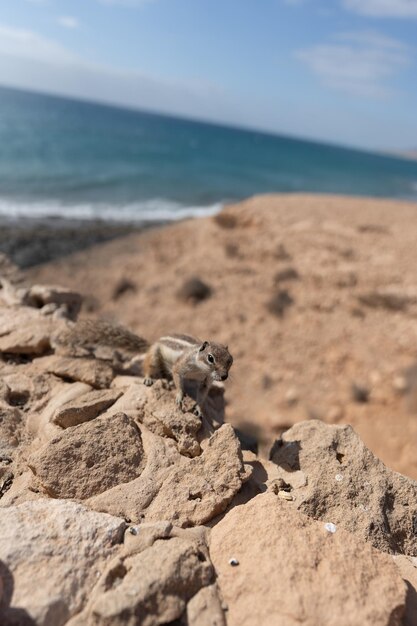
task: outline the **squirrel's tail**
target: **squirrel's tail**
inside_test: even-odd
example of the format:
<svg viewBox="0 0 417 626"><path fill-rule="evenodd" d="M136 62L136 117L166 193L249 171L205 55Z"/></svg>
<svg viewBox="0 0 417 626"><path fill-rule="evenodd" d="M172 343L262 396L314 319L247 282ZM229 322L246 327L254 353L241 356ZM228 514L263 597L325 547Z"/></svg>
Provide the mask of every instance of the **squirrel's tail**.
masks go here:
<svg viewBox="0 0 417 626"><path fill-rule="evenodd" d="M98 333L100 339L99 343L113 347L123 349L130 352L139 353L146 352L150 345L147 340L129 330L126 327L102 320L85 319L77 322L76 326L83 328L82 334L88 334L89 328L96 337Z"/></svg>
<svg viewBox="0 0 417 626"><path fill-rule="evenodd" d="M122 326L104 320L87 318L79 320L69 328L55 338L54 344L80 347L103 346L123 350L130 353L139 354L146 352L149 347L149 343L143 338L139 336Z"/></svg>

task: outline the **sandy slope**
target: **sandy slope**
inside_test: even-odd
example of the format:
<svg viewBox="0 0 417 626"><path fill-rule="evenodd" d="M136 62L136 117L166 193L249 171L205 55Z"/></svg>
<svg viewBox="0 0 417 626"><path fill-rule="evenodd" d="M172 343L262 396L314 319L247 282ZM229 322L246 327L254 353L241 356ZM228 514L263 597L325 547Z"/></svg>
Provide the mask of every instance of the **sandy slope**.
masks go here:
<svg viewBox="0 0 417 626"><path fill-rule="evenodd" d="M128 236L31 270L31 279L74 287L86 294L89 311L121 321L150 340L173 329L226 342L235 358L232 380L227 383L228 421L256 431L266 447L283 428L307 417L318 417L329 423L352 424L368 446L390 467L417 479L417 402L412 400L417 391L402 392L406 382L401 373L416 362L417 348L417 204L333 196L279 195L257 197L224 210L220 217L188 221L145 233ZM212 288L212 296L196 305L177 296L186 280L196 275ZM364 392L369 392L368 402L358 402ZM286 277L279 272L292 268ZM352 384L360 386L353 395Z"/></svg>

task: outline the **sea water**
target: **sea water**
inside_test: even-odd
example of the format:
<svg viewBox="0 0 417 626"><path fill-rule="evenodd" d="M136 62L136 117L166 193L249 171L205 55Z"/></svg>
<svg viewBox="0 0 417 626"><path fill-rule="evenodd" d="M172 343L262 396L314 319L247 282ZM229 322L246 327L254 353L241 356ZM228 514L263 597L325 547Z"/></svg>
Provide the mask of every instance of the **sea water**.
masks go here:
<svg viewBox="0 0 417 626"><path fill-rule="evenodd" d="M264 133L68 99L0 88L0 215L11 219L60 217L81 219L97 218L122 221L155 221L214 213L226 202L239 200L255 194L275 192L324 192L417 200L417 162L390 156Z"/></svg>

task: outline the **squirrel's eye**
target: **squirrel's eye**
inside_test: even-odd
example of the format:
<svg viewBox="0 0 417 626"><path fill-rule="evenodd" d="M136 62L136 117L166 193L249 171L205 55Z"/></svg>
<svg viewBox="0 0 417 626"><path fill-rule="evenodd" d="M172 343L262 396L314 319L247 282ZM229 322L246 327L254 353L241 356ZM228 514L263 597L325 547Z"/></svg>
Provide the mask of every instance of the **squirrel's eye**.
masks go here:
<svg viewBox="0 0 417 626"><path fill-rule="evenodd" d="M209 363L213 364L215 360L212 354L208 354L208 355L207 359Z"/></svg>

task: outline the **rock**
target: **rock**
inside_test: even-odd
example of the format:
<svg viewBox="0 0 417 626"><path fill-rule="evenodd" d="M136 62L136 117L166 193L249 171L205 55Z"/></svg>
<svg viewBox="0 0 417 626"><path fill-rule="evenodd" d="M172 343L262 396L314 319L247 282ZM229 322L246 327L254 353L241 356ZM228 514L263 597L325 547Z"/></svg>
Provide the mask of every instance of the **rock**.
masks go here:
<svg viewBox="0 0 417 626"><path fill-rule="evenodd" d="M286 392L284 397L288 406L292 406L296 404L299 400L300 395L298 389L295 387L290 387Z"/></svg>
<svg viewBox="0 0 417 626"><path fill-rule="evenodd" d="M156 496L165 478L172 468L181 466L187 463L187 459L179 453L174 440L155 435L144 426L140 426L146 464L139 477L128 483L121 483L102 493L91 497L87 502L90 507L96 510L123 517L136 523L143 520L145 510Z"/></svg>
<svg viewBox="0 0 417 626"><path fill-rule="evenodd" d="M50 337L52 329L52 320L43 316L37 310L26 307L12 309L6 308L0 310L0 352L18 354L39 355L44 353L50 349Z"/></svg>
<svg viewBox="0 0 417 626"><path fill-rule="evenodd" d="M173 468L166 477L158 493L144 513L146 520L151 521L162 519L167 519L179 526L184 527L203 524L224 511L242 485L250 476L250 470L244 466L239 443L231 426L226 424L216 431L208 441L207 446L202 455L191 460L187 463L178 468Z"/></svg>
<svg viewBox="0 0 417 626"><path fill-rule="evenodd" d="M293 298L287 290L279 290L270 300L267 304L267 308L269 312L278 317L282 318L286 312L286 311L294 302Z"/></svg>
<svg viewBox="0 0 417 626"><path fill-rule="evenodd" d="M176 406L174 392L167 389L164 381L157 381L149 388L136 378L120 377L115 383L115 389L119 383L129 385L124 394L112 408L112 412L121 411L129 415L139 424L143 424L154 433L163 437L170 437L177 442L180 453L191 457L198 456L201 452L200 444L197 439L197 435L202 425L201 419L194 415L191 411L183 412Z"/></svg>
<svg viewBox="0 0 417 626"><path fill-rule="evenodd" d="M276 248L275 253L274 255L277 260L282 261L287 261L292 259L291 255L288 252L286 248L283 243L279 243Z"/></svg>
<svg viewBox="0 0 417 626"><path fill-rule="evenodd" d="M250 476L250 468L243 464L239 443L230 425L224 425L206 441L206 447L201 455L191 459L181 455L172 440L157 436L141 426L146 465L140 476L129 484L119 484L108 491L89 499L88 504L94 509L119 515L137 522L141 520L152 522L160 520L167 520L178 526L185 527L203 524L223 512L244 483Z"/></svg>
<svg viewBox="0 0 417 626"><path fill-rule="evenodd" d="M274 277L274 284L277 285L282 282L292 281L297 280L300 278L297 270L293 267L287 267L277 272Z"/></svg>
<svg viewBox="0 0 417 626"><path fill-rule="evenodd" d="M0 498L1 500L11 487L13 483L14 475L11 469L4 462L4 456L3 459L0 459Z"/></svg>
<svg viewBox="0 0 417 626"><path fill-rule="evenodd" d="M190 600L187 605L187 622L188 626L226 626L226 621L219 597L219 590L217 584L213 584L201 588Z"/></svg>
<svg viewBox="0 0 417 626"><path fill-rule="evenodd" d="M366 403L369 401L370 391L368 387L361 383L353 382L351 386L351 395L353 400L358 403Z"/></svg>
<svg viewBox="0 0 417 626"><path fill-rule="evenodd" d="M3 380L6 385L8 389L5 398L6 402L11 406L21 407L25 406L33 394L35 386L33 381L30 377L20 373L4 375Z"/></svg>
<svg viewBox="0 0 417 626"><path fill-rule="evenodd" d="M70 383L64 383L58 382L55 386L53 395L41 413L36 412L28 416L27 425L27 430L32 437L37 437L41 441L47 441L61 434L61 429L56 425L52 421L55 414L60 408L68 403L77 399L89 392L92 388L85 383L80 382Z"/></svg>
<svg viewBox="0 0 417 626"><path fill-rule="evenodd" d="M119 300L123 296L128 293L135 293L137 290L137 284L127 278L123 278L118 281L114 287L112 295L112 300Z"/></svg>
<svg viewBox="0 0 417 626"><path fill-rule="evenodd" d="M81 309L82 302L82 298L80 294L71 290L57 286L33 285L28 289L25 300L25 304L40 309L48 305L54 304L62 312L64 317L72 320L76 319Z"/></svg>
<svg viewBox="0 0 417 626"><path fill-rule="evenodd" d="M402 394L406 393L409 389L409 384L407 379L406 376L398 375L394 377L392 384L394 389L397 393Z"/></svg>
<svg viewBox="0 0 417 626"><path fill-rule="evenodd" d="M399 293L388 291L384 291L372 291L361 294L358 297L359 303L371 308L380 308L389 311L406 311L410 305L415 302L415 298L405 293Z"/></svg>
<svg viewBox="0 0 417 626"><path fill-rule="evenodd" d="M77 399L68 402L59 408L55 413L52 421L62 427L66 428L80 424L91 420L95 418L115 403L118 398L122 395L122 391L113 389L107 390L95 390L88 392Z"/></svg>
<svg viewBox="0 0 417 626"><path fill-rule="evenodd" d="M416 529L417 521L417 482L390 470L366 448L364 444L350 426L331 426L317 420L297 423L283 434L280 440L275 442L270 455L271 460L278 465L283 478L293 486L294 506L311 517L332 523L353 533L363 540L369 541L380 550L393 553L403 553L412 556L417 555ZM300 470L307 476L307 485L295 487L291 476L297 476Z"/></svg>
<svg viewBox="0 0 417 626"><path fill-rule="evenodd" d="M113 368L105 362L89 358L73 358L56 355L51 355L46 357L42 357L42 360L38 362L47 372L52 373L65 380L80 381L88 384L95 388L101 389L109 387L114 377Z"/></svg>
<svg viewBox="0 0 417 626"><path fill-rule="evenodd" d="M21 439L23 432L23 422L21 413L17 408L13 407L3 406L0 402L0 459L11 454L17 447Z"/></svg>
<svg viewBox="0 0 417 626"><path fill-rule="evenodd" d="M232 229L236 228L239 224L238 216L224 209L219 213L212 218L215 223L222 228L227 229Z"/></svg>
<svg viewBox="0 0 417 626"><path fill-rule="evenodd" d="M302 623L308 626L333 626L336 622L339 626L399 625L404 611L405 597L404 585L389 556L381 553L340 528L334 533L326 532L323 523L315 521L291 509L291 505L278 499L273 493L258 496L246 504L232 509L211 531L210 552L221 594L228 608L227 617L228 626L290 626ZM238 563L234 568L230 563L231 557Z"/></svg>
<svg viewBox="0 0 417 626"><path fill-rule="evenodd" d="M38 482L50 497L84 499L100 493L118 484L130 481L140 475L144 465L142 442L140 432L133 420L122 413L106 417L99 417L92 421L67 429L47 443L30 457L28 463Z"/></svg>
<svg viewBox="0 0 417 626"><path fill-rule="evenodd" d="M405 614L403 621L403 626L417 626L417 557L407 557L403 555L398 555L394 557L394 561L397 566L400 573L407 586L407 592Z"/></svg>
<svg viewBox="0 0 417 626"><path fill-rule="evenodd" d="M198 277L191 277L183 283L182 287L178 290L177 295L179 299L196 304L205 300L209 298L212 294L212 288Z"/></svg>
<svg viewBox="0 0 417 626"><path fill-rule="evenodd" d="M157 532L149 542L139 545L136 551L131 548L111 563L103 575L92 595L89 604L82 613L69 622L68 626L149 626L172 623L182 617L187 609L187 602L201 590L212 583L214 575L203 532L183 531L175 528L169 535L159 539ZM210 624L215 624L217 606L213 598L211 605L206 608L211 617ZM221 626L223 622L217 622Z"/></svg>
<svg viewBox="0 0 417 626"><path fill-rule="evenodd" d="M4 253L0 252L0 279L5 279L14 282L18 282L22 280L22 275L17 265L14 264Z"/></svg>
<svg viewBox="0 0 417 626"><path fill-rule="evenodd" d="M16 623L34 623L38 626L60 626L83 607L107 559L115 554L116 546L122 541L124 525L123 520L104 514L93 512L74 502L55 500L40 500L0 509L0 560L9 570L12 578L13 590L11 598L12 606L0 604L0 624L16 624L15 619L23 614L33 621Z"/></svg>

